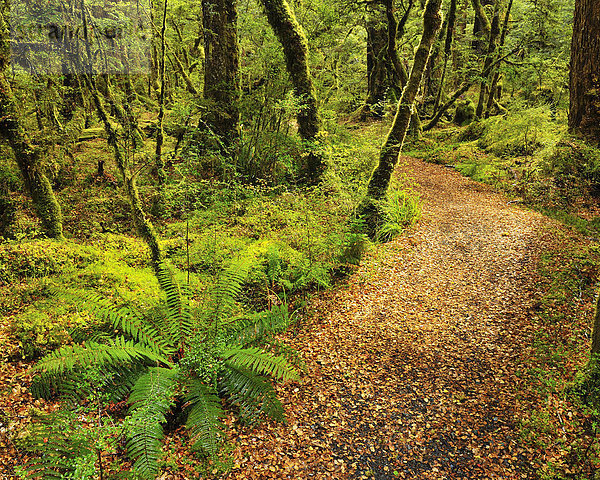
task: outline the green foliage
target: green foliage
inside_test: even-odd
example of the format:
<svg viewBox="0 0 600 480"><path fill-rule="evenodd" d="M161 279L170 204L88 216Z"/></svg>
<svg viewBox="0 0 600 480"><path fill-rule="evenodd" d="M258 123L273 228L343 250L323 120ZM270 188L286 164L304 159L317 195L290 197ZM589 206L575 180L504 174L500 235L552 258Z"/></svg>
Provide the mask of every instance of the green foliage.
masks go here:
<svg viewBox="0 0 600 480"><path fill-rule="evenodd" d="M99 259L99 254L93 248L65 242L57 242L50 240L42 240L42 241L0 244L0 284L6 284L29 278L43 277L60 273L67 273L88 266Z"/></svg>
<svg viewBox="0 0 600 480"><path fill-rule="evenodd" d="M241 418L250 423L258 421L263 414L282 420L284 412L267 377L283 380L298 380L298 374L289 360L293 356L273 353L268 350L271 335L287 324L289 317L283 307L237 319L242 312L236 302L252 262L251 258L242 258L230 266L208 292L201 306L192 306L192 293L188 287L177 282L170 271L163 267L156 276L165 299L151 309L139 310L127 305L117 306L95 294L82 295L57 293L97 316L109 327L106 334L96 335L80 344L66 345L42 358L36 365L36 390L42 394L49 391L72 392L82 372L93 370L106 377L104 385L127 394L130 407L126 425L127 453L134 462L136 472L143 478L155 478L158 473L163 428L178 400L182 400L186 408L186 423L194 448L209 456L217 455L221 438L223 409L216 394L226 397L238 408ZM274 350L284 349L273 343Z"/></svg>
<svg viewBox="0 0 600 480"><path fill-rule="evenodd" d="M385 200L382 203L380 207L383 213L384 221L379 229L378 236L382 241L388 241L400 234L407 228L417 222L421 214L420 200L416 192L404 189L390 189Z"/></svg>

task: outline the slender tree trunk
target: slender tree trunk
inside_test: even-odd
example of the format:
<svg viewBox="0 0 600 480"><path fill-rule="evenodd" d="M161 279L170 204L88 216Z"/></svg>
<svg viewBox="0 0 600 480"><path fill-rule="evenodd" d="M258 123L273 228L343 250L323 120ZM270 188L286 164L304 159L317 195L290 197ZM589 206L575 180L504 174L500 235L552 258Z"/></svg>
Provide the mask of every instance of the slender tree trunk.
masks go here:
<svg viewBox="0 0 600 480"><path fill-rule="evenodd" d="M25 186L32 199L36 213L41 221L45 233L49 238L63 239L61 208L56 199L51 185L42 168L40 149L33 145L20 117L20 109L14 97L11 86L7 80L4 73L9 64L10 51L8 29L4 19L7 12L7 4L3 1L0 10L0 135L9 145L13 152L24 181Z"/></svg>
<svg viewBox="0 0 600 480"><path fill-rule="evenodd" d="M494 73L490 89L485 113L485 117L488 118L494 103L497 95L499 103L501 94L496 95L497 93L500 77L500 68L496 68L491 71ZM506 35L508 31L509 20L513 2L513 0L509 0L503 24L498 47L500 52L504 46Z"/></svg>
<svg viewBox="0 0 600 480"><path fill-rule="evenodd" d="M403 34L405 25L413 5L413 0L410 0L406 10L400 22L397 21L394 10L394 0L385 0L386 11L388 26L388 42L387 47L390 63L393 69L392 80L393 86L399 94L408 81L408 73L398 54L397 47L397 41Z"/></svg>
<svg viewBox="0 0 600 480"><path fill-rule="evenodd" d="M365 219L368 233L371 238L375 237L382 220L379 205L387 193L393 171L397 163L409 125L416 96L421 83L431 49L442 22L440 11L442 0L429 0L425 8L422 34L419 46L415 54L413 65L407 84L397 106L397 111L385 142L380 153L379 162L370 179L365 197L358 209L358 213Z"/></svg>
<svg viewBox="0 0 600 480"><path fill-rule="evenodd" d="M303 174L306 183L313 184L318 183L325 167L322 155L319 151L321 120L318 113L316 92L308 64L308 45L306 37L294 14L286 0L261 0L265 10L269 23L282 46L286 60L287 69L297 97L300 103L297 117L300 137L309 144L309 152Z"/></svg>
<svg viewBox="0 0 600 480"><path fill-rule="evenodd" d="M600 2L596 0L575 0L575 6L572 41L571 46L570 93L569 128L573 131L580 133L593 140L600 141Z"/></svg>
<svg viewBox="0 0 600 480"><path fill-rule="evenodd" d="M155 229L144 210L137 187L135 175L131 171L128 159L119 144L117 132L102 101L101 95L96 84L96 80L91 63L92 54L88 34L87 16L83 12L82 16L83 38L85 47L86 61L85 67L80 59L78 59L80 70L86 72L82 76L87 85L92 97L98 115L104 127L107 136L108 144L112 147L115 161L120 172L131 208L135 226L138 233L150 248L153 269L158 273L160 264L163 260L163 256ZM86 11L82 7L82 12ZM82 6L84 0L81 0Z"/></svg>
<svg viewBox="0 0 600 480"><path fill-rule="evenodd" d="M494 53L496 49L496 44L497 38L500 33L500 25L499 21L501 0L496 0L494 9L494 13L492 21L487 52L484 62L483 70L488 72L485 76L482 74L483 79L480 84L480 91L475 116L477 118L481 118L483 112L489 78L490 66L494 59Z"/></svg>
<svg viewBox="0 0 600 480"><path fill-rule="evenodd" d="M386 10L380 1L375 1L367 4L367 21L366 25L367 37L367 95L362 113L363 120L370 116L379 117L383 116L386 92L389 85L386 73L386 66L388 62L387 47L389 43L388 36L388 32L386 28Z"/></svg>
<svg viewBox="0 0 600 480"><path fill-rule="evenodd" d="M491 24L487 16L483 5L489 3L478 0L471 0L471 3L475 12L475 16L473 30L473 37L472 46L475 50L479 51L483 49L484 41L490 38Z"/></svg>
<svg viewBox="0 0 600 480"><path fill-rule="evenodd" d="M215 134L219 136L221 141L226 149L234 148L239 136L239 119L238 102L240 90L239 69L239 50L237 30L237 0L202 0L203 17L205 64L204 97L212 103L209 109L209 113L205 121Z"/></svg>
<svg viewBox="0 0 600 480"><path fill-rule="evenodd" d="M444 57L442 71L438 90L434 104L433 111L434 116L438 109L440 101L442 97L446 75L448 62L452 51L452 45L456 15L456 8L457 0L451 0L447 22L446 36L444 44Z"/></svg>
<svg viewBox="0 0 600 480"><path fill-rule="evenodd" d="M154 228L151 222L147 217L142 204L136 183L135 178L131 171L128 160L125 154L119 146L117 133L102 102L101 98L95 83L93 76L86 76L86 80L92 96L98 115L104 126L105 131L107 135L109 145L112 147L116 164L122 177L127 196L131 207L133 217L137 232L147 244L150 250L154 269L158 272L158 268L163 259L163 255L158 242L158 237Z"/></svg>
<svg viewBox="0 0 600 480"><path fill-rule="evenodd" d="M159 191L158 207L161 208L163 203L163 194L166 181L165 164L163 157L162 149L164 141L164 132L163 123L164 119L165 91L165 85L166 81L165 74L165 45L166 22L168 1L164 0L161 30L160 33L160 42L159 73L159 109L157 121L157 130L155 152L155 162Z"/></svg>

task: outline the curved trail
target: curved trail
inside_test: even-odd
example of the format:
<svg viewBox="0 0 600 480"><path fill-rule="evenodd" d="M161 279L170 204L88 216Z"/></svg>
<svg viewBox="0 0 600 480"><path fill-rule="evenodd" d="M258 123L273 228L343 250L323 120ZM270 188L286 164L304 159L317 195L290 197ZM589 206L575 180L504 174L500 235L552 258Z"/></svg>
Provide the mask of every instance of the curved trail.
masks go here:
<svg viewBox="0 0 600 480"><path fill-rule="evenodd" d="M518 375L519 359L530 333L526 318L530 300L527 292L544 226L553 222L537 214L509 205L505 197L446 168L404 157L398 170L415 180L423 201L423 219L406 235L370 256L342 289L327 293L311 304L315 314L296 336L289 332L288 341L301 351L310 369L300 384L282 387L279 392L286 408L288 423L235 433L234 468L228 479L316 478L499 479L536 478L519 443L516 424L521 392Z"/></svg>

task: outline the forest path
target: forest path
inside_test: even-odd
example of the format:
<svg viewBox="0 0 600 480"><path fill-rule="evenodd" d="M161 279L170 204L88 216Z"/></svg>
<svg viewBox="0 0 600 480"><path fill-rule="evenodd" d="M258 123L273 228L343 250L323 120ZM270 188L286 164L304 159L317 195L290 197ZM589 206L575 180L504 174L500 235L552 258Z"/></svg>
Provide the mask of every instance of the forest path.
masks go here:
<svg viewBox="0 0 600 480"><path fill-rule="evenodd" d="M530 333L526 318L531 301L532 274L544 229L553 222L540 215L508 204L508 200L502 195L447 168L404 157L397 171L415 180L423 201L423 218L408 234L376 250L342 288L321 295L310 305L314 310L308 325L287 335L289 342L302 353L309 366L300 386L289 385L279 389L289 421L286 425L272 425L235 433L234 467L229 479L323 479L366 478L383 479L502 479L535 478L517 435L516 417L519 407L519 361Z"/></svg>

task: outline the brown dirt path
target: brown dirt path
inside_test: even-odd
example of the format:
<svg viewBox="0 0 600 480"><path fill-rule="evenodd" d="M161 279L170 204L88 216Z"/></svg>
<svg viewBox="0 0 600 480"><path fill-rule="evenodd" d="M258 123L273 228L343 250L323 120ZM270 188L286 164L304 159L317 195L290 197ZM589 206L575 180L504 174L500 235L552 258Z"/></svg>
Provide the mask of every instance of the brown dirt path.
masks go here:
<svg viewBox="0 0 600 480"><path fill-rule="evenodd" d="M342 479L347 478L406 479L503 479L536 478L525 452L519 444L516 423L522 395L518 373L520 357L528 342L530 328L526 319L531 297L532 273L544 226L552 222L535 213L508 204L507 198L442 166L428 164L404 157L399 171L415 179L424 202L422 221L405 236L378 249L349 280L346 287L321 296L313 302L311 322L288 340L304 354L309 370L300 384L280 388L289 423L235 433L234 468L228 479Z"/></svg>

